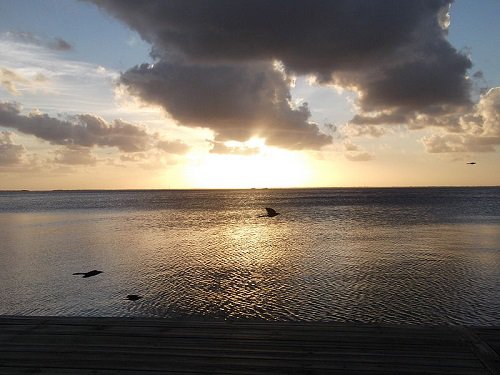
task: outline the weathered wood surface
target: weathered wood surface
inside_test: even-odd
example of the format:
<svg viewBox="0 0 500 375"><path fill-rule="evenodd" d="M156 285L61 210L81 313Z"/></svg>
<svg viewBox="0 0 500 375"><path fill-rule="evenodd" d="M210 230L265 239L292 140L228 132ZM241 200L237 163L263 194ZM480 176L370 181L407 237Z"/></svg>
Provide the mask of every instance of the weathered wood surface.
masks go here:
<svg viewBox="0 0 500 375"><path fill-rule="evenodd" d="M500 374L500 328L429 327L409 326L385 326L329 323L212 322L174 321L157 319L123 318L21 317L0 317L0 374L20 374L24 373L55 374L274 374Z"/></svg>

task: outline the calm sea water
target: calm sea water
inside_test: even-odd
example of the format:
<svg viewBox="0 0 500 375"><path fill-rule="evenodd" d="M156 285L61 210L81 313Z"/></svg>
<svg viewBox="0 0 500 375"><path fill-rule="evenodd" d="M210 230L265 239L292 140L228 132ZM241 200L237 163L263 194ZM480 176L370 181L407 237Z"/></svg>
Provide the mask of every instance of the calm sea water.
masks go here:
<svg viewBox="0 0 500 375"><path fill-rule="evenodd" d="M33 192L0 193L0 314L163 317L174 319L245 319L444 324L500 324L500 188L419 188L415 189L342 189L187 191ZM104 274L85 279L71 273L100 269ZM282 214L273 218L259 217L268 205ZM135 303L125 299L126 294L138 294L144 297Z"/></svg>

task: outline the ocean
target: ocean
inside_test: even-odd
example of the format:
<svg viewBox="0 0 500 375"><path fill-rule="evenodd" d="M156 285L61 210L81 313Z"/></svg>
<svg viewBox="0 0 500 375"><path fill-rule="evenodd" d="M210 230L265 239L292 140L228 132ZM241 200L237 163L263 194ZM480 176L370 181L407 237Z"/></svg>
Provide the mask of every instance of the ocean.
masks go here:
<svg viewBox="0 0 500 375"><path fill-rule="evenodd" d="M303 321L324 321L402 324L500 325L500 188L356 188L350 189L297 189L108 191L0 192L0 315L117 316L161 317L169 319ZM72 274L95 269L104 272L86 279ZM263 218L265 207L273 207L281 215ZM125 298L129 293L143 296L137 302Z"/></svg>

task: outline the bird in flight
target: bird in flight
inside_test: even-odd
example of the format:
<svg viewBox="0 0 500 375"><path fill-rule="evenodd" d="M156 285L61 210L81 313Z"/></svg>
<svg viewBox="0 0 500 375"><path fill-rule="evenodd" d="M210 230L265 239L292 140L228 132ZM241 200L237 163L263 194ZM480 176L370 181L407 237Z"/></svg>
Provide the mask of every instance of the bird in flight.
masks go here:
<svg viewBox="0 0 500 375"><path fill-rule="evenodd" d="M73 273L73 275L83 275L82 278L86 278L98 275L98 274L103 273L103 271L93 270L92 271L86 272L81 272Z"/></svg>
<svg viewBox="0 0 500 375"><path fill-rule="evenodd" d="M465 164L474 165L477 163L475 162L468 162Z"/></svg>
<svg viewBox="0 0 500 375"><path fill-rule="evenodd" d="M268 217L273 217L279 215L278 211L277 213L273 208L266 207L267 215L264 215Z"/></svg>
<svg viewBox="0 0 500 375"><path fill-rule="evenodd" d="M126 298L127 299L131 301L136 301L142 298L142 296L131 294L133 295L127 295Z"/></svg>

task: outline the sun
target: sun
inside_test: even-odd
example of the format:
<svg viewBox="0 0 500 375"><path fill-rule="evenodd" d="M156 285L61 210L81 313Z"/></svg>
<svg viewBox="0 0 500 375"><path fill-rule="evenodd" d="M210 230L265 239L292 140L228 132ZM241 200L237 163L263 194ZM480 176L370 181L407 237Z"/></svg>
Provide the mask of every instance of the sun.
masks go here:
<svg viewBox="0 0 500 375"><path fill-rule="evenodd" d="M308 157L300 152L295 152L267 146L260 140L253 139L244 143L238 143L241 152L242 145L248 149L253 150L253 154L220 154L210 153L193 160L186 169L186 176L192 188L233 188L237 189L252 188L282 188L306 186L311 178ZM227 142L225 146L236 147L235 143Z"/></svg>

